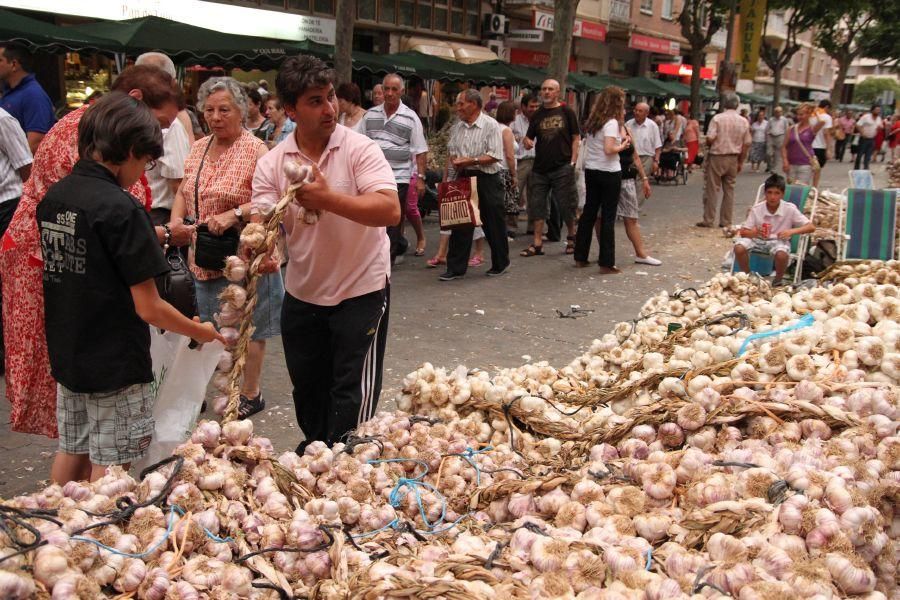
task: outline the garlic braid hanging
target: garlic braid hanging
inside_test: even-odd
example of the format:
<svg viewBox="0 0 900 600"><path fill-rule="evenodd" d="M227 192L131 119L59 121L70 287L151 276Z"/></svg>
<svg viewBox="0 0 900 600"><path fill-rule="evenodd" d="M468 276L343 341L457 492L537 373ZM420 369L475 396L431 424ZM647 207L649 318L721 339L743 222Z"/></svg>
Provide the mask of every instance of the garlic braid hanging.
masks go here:
<svg viewBox="0 0 900 600"><path fill-rule="evenodd" d="M296 191L312 180L312 169L308 166L290 162L284 164L284 171L291 183L280 200L270 209L271 213L265 219L264 224L250 223L243 229L240 239L240 245L247 257L248 268L246 287L246 298L236 340L231 347L233 361L228 375L227 400L222 421L226 423L237 419L240 398L239 381L245 365L250 341L255 328L253 324L253 314L258 301L257 286L261 274L259 270L260 266L273 252L279 235L279 226ZM308 211L301 207L299 219L308 224L313 224L318 221L319 211Z"/></svg>

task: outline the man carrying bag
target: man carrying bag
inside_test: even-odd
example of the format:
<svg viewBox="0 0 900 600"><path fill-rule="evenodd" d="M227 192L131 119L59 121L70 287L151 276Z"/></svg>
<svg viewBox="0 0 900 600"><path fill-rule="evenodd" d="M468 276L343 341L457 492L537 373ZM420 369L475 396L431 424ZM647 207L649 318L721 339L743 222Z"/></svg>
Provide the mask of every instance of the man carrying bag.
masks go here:
<svg viewBox="0 0 900 600"><path fill-rule="evenodd" d="M448 159L444 182L470 177L475 179L477 192L477 207L486 240L491 250L492 267L487 272L488 276L504 275L509 266L509 252L504 215L504 189L499 162L504 158L500 126L493 118L482 112L482 99L478 90L470 89L460 93L456 100L456 109L460 120L451 128L448 146ZM439 277L440 281L449 281L463 277L467 269L474 231L474 220L472 226L460 226L452 229L447 258L447 271Z"/></svg>

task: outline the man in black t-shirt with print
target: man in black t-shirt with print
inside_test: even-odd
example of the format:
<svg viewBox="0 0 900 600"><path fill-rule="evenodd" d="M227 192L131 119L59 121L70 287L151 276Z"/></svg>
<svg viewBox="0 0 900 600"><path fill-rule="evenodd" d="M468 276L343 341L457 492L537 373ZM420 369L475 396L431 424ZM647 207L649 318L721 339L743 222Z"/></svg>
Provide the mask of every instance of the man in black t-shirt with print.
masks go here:
<svg viewBox="0 0 900 600"><path fill-rule="evenodd" d="M526 149L535 148L535 157L529 183L527 204L528 218L534 222L534 243L520 254L527 257L544 254L542 246L542 237L544 225L549 213L549 200L551 192L558 203L562 218L567 228L567 239L566 254L574 253L575 217L577 202L574 168L580 144L580 132L576 115L573 110L559 102L560 85L556 80L548 79L542 83L541 94L543 105L532 116L524 142Z"/></svg>

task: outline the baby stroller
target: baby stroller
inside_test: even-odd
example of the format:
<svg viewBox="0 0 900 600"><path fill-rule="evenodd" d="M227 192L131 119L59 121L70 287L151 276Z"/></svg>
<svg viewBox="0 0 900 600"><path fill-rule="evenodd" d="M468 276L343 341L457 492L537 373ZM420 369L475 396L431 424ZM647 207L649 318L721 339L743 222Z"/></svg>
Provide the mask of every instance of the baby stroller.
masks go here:
<svg viewBox="0 0 900 600"><path fill-rule="evenodd" d="M686 165L686 148L672 147L661 152L659 168L655 176L656 183L673 182L677 185L679 183L686 185L688 178L688 171Z"/></svg>

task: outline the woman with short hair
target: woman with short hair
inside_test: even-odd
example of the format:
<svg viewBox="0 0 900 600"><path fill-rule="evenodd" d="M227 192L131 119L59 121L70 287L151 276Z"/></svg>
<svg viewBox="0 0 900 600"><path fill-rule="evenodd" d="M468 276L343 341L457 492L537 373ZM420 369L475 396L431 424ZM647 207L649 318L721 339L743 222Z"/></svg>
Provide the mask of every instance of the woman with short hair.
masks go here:
<svg viewBox="0 0 900 600"><path fill-rule="evenodd" d="M346 82L339 85L336 90L336 95L338 100L339 112L339 123L347 127L361 132L359 127L366 112L361 105L361 93L360 88L355 84L350 82Z"/></svg>
<svg viewBox="0 0 900 600"><path fill-rule="evenodd" d="M229 77L215 77L206 81L198 90L198 104L211 131L210 135L195 142L185 164L184 177L176 195L172 211L172 222L181 222L184 217L193 218L198 225L205 225L211 235L220 236L231 230L240 230L249 221L252 179L258 159L267 152L265 144L243 127L248 111L247 96L237 81ZM244 419L264 409L265 405L260 386L260 378L267 339L280 335L280 312L284 289L277 256L261 264L260 271L265 273L258 281L257 291L259 300L253 315L255 330L249 345L240 390L239 417ZM222 270L199 267L196 263L196 241L189 255L189 264L195 279L197 303L201 321L212 321L219 308L219 296L229 283Z"/></svg>

